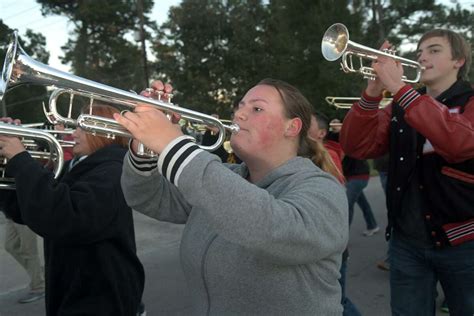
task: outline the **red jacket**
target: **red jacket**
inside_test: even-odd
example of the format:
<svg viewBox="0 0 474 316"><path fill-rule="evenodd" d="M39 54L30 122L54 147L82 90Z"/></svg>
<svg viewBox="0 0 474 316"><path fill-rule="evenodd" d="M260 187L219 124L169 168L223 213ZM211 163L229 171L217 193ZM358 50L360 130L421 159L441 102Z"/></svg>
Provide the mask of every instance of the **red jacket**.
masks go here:
<svg viewBox="0 0 474 316"><path fill-rule="evenodd" d="M324 146L328 152L332 159L334 164L340 173L340 174L337 178L341 184L345 184L345 179L343 175L342 162L343 156L344 158L344 153L341 146L338 142L329 140L324 142Z"/></svg>
<svg viewBox="0 0 474 316"><path fill-rule="evenodd" d="M449 162L455 163L474 158L474 98L470 98L463 113L451 113L447 107L426 95L421 95L413 101L405 111L405 119L407 123L431 142L435 152ZM389 125L392 115L392 105L380 110L373 107L374 103L377 107L383 96L373 98L364 93L362 98L368 102L368 106L363 107L356 103L345 117L340 135L340 143L345 153L358 159L377 158L388 152L389 134ZM394 96L394 101L398 102L401 96L412 87L407 85Z"/></svg>
<svg viewBox="0 0 474 316"><path fill-rule="evenodd" d="M425 95L423 90L415 91L407 84L394 97L394 101L390 106L379 110L378 105L382 97L372 98L364 93L360 101L354 105L345 118L340 135L340 143L345 153L358 159L375 158L381 156L389 151L390 159L387 199L387 206L389 213L389 224L403 231L403 223L413 220L424 222L430 239L436 246L453 245L469 240L474 240L474 93L470 85L462 81L457 82L435 99Z"/></svg>

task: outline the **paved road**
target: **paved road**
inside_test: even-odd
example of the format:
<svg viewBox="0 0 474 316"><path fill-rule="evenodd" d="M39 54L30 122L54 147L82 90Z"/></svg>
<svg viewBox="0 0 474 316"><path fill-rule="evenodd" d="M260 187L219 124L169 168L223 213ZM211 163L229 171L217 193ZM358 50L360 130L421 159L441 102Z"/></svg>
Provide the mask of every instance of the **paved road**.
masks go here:
<svg viewBox="0 0 474 316"><path fill-rule="evenodd" d="M137 213L135 217L138 251L146 272L146 284L144 296L144 301L147 307L148 316L157 315L189 315L190 301L184 278L180 268L178 252L179 240L184 226L157 222ZM361 210L356 208L354 222L351 229L349 266L348 270L347 289L348 295L358 307L363 315L373 316L390 315L389 302L389 290L388 273L376 268L376 262L383 259L386 249L386 244L383 237L382 231L371 237L365 237L360 233L365 229ZM44 300L33 303L22 305L15 302L25 293L28 280L26 274L5 251L2 243L0 250L0 316L44 316ZM380 226L384 227L386 223L385 198L380 186L379 179L376 177L371 179L366 194L373 208L377 220ZM0 216L0 236L4 236L4 218Z"/></svg>

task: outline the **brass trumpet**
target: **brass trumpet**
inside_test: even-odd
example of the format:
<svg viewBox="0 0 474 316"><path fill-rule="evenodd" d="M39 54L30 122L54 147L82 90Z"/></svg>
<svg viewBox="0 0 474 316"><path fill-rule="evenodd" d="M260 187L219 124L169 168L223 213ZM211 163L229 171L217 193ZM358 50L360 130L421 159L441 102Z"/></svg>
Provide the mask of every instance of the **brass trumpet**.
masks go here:
<svg viewBox="0 0 474 316"><path fill-rule="evenodd" d="M370 48L351 41L349 39L349 33L345 25L337 23L329 27L324 34L321 45L322 54L327 61L334 61L338 59L342 56L341 63L342 70L347 73L360 73L367 79L374 80L377 76L373 68L364 65L364 59L374 61L381 56L385 56L394 59L399 62L405 67L416 70L416 75L414 79L409 79L405 76L401 77L403 81L409 83L417 83L420 79L422 70L424 70L423 66L417 62L401 57L395 55L393 51L382 51ZM354 65L353 56L359 57L359 66L358 68Z"/></svg>

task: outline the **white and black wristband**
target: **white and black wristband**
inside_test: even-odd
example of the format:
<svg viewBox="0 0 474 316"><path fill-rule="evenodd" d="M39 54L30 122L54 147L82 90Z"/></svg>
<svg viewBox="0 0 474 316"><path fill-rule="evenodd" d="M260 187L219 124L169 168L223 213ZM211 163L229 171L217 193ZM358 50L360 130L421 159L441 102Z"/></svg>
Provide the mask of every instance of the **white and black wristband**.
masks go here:
<svg viewBox="0 0 474 316"><path fill-rule="evenodd" d="M160 155L158 161L158 169L160 173L172 183L177 186L180 174L186 165L199 153L203 151L199 146L194 143L194 138L184 135L174 140L169 144L166 147Z"/></svg>
<svg viewBox="0 0 474 316"><path fill-rule="evenodd" d="M136 173L147 176L151 175L152 171L156 169L157 167L158 162L158 158L156 157L144 157L136 155L131 148L131 141L129 144L129 161L131 166L134 170Z"/></svg>

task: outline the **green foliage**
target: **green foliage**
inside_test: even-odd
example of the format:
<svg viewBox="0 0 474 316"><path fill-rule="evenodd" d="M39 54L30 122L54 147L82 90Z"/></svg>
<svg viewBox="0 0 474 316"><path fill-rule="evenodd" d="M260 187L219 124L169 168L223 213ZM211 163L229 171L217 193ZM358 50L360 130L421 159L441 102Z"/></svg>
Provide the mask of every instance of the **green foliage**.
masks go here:
<svg viewBox="0 0 474 316"><path fill-rule="evenodd" d="M241 95L250 82L255 81L258 74L266 70L266 52L262 43L266 40L264 30L265 13L259 1L244 1L227 1L224 5L222 1L192 1L183 1L181 5L170 10L168 23L163 25L156 41L160 44L155 47L158 59L156 70L159 74L167 74L172 81L177 83L179 91L176 100L186 105L193 104L193 108L197 110L223 113L230 110L230 106L236 97Z"/></svg>
<svg viewBox="0 0 474 316"><path fill-rule="evenodd" d="M341 73L338 62L328 62L322 57L320 47L322 34L332 23L341 22L347 26L352 41L373 48L378 48L387 37L396 47L413 47L424 32L435 27L451 28L463 33L468 39L472 39L473 12L457 6L450 9L431 0L394 0L390 1L374 0L322 0L318 1L306 0L293 1L287 0L254 1L238 0L221 1L217 0L200 1L196 0L183 0L179 6L172 8L167 21L161 26L156 38L154 48L158 61L155 68L158 78L166 78L174 83L179 92L176 99L186 106L208 113L218 112L225 117L233 101L241 96L249 86L266 77L273 77L288 81L298 87L315 107L330 117L343 118L345 110L337 110L327 105L324 100L325 96L359 96L366 83L360 75ZM412 56L413 51L404 51L396 54ZM366 60L363 65L370 66Z"/></svg>
<svg viewBox="0 0 474 316"><path fill-rule="evenodd" d="M62 48L65 54L61 62L70 64L75 75L127 90L131 89L140 90L144 88L144 73L140 47L126 38L138 29L139 19L135 0L89 0L77 1L37 0L42 6L42 13L46 15L55 14L68 16L74 24L74 29L71 37ZM142 0L144 13L149 12L154 4L152 0ZM155 24L146 19L144 23L153 27Z"/></svg>
<svg viewBox="0 0 474 316"><path fill-rule="evenodd" d="M323 91L339 90L344 84L359 92L362 86L339 72L337 65L324 62L320 49L321 35L330 24L338 20L333 18L337 14L344 20L359 28L359 18L347 9L347 1L295 1L283 0L271 1L267 4L255 0L211 1L184 0L181 5L170 10L168 21L162 25L154 47L158 58L156 70L161 78L165 77L176 83L179 93L175 99L187 107L208 113L217 112L225 117L229 116L232 103L241 96L250 86L267 77L273 77L283 79L299 87L315 106L326 108ZM330 113L336 110L327 108Z"/></svg>

